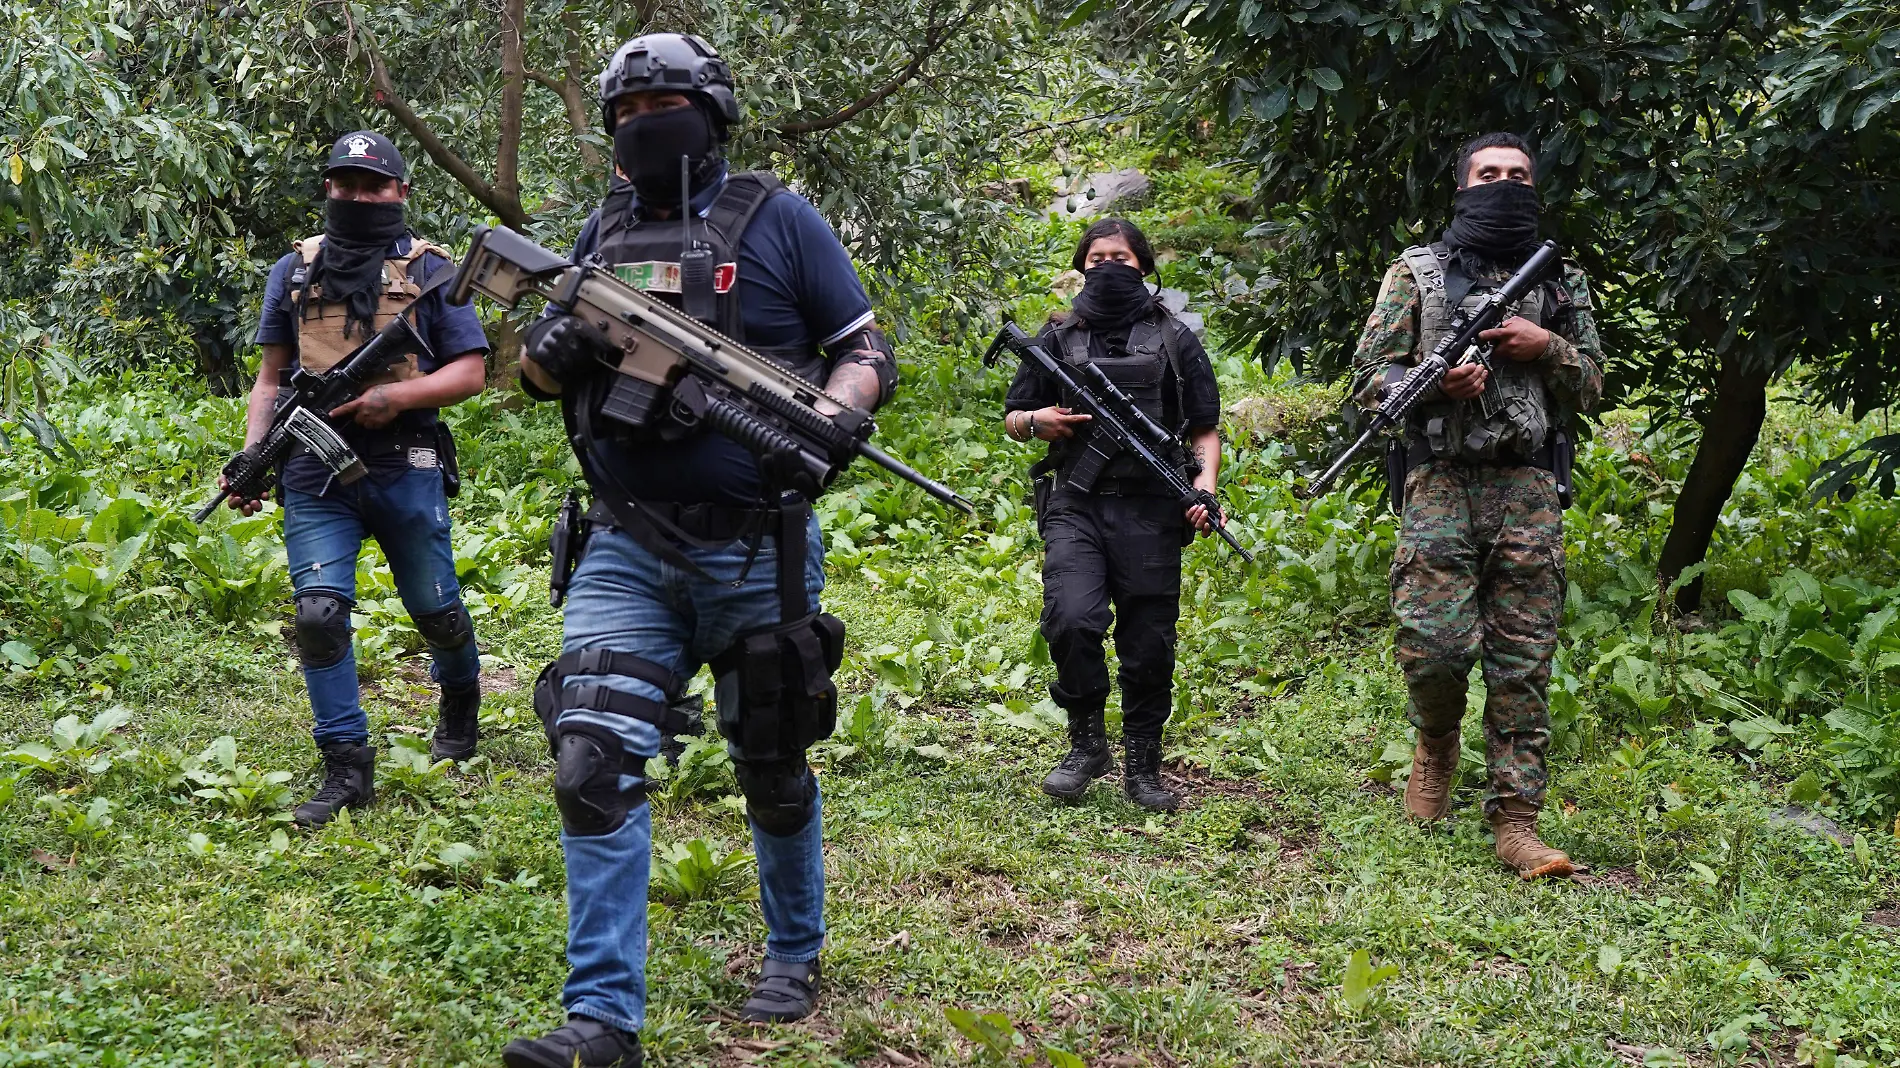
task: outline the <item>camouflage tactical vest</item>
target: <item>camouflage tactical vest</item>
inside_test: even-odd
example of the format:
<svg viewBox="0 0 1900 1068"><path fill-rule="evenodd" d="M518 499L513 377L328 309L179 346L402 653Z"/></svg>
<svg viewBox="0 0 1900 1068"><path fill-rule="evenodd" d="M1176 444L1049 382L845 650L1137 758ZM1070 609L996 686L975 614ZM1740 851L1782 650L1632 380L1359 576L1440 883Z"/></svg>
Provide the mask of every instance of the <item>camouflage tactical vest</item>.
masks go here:
<svg viewBox="0 0 1900 1068"><path fill-rule="evenodd" d="M1408 435L1425 443L1436 458L1472 461L1505 460L1530 461L1540 453L1558 416L1542 372L1531 363L1499 358L1493 360L1493 373L1504 404L1498 415L1487 419L1477 402L1443 398L1418 405L1408 421ZM1427 354L1450 332L1455 311L1446 287L1450 253L1440 244L1407 248L1401 257L1413 274L1420 294L1418 353ZM1551 313L1548 286L1538 286L1511 308L1510 314L1547 328ZM1502 283L1479 279L1458 305L1465 310L1474 310L1486 295ZM1461 354L1450 355L1454 363Z"/></svg>
<svg viewBox="0 0 1900 1068"><path fill-rule="evenodd" d="M374 330L365 335L359 328L344 336L347 302L325 300L319 281L310 281L306 298L305 285L324 239L322 234L292 243L302 261L293 268L287 288L292 318L297 327L297 361L303 369L319 374L336 366L417 299L422 287L411 275L411 268L428 252L454 262L446 249L412 236L408 254L385 259L381 292L373 319ZM413 353L367 384L378 385L422 376Z"/></svg>

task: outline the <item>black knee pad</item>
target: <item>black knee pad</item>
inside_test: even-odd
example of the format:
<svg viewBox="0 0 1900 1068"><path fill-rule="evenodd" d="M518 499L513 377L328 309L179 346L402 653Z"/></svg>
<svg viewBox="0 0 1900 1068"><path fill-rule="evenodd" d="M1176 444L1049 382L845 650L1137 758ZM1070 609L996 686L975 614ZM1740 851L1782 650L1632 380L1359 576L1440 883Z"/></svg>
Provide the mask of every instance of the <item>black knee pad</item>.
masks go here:
<svg viewBox="0 0 1900 1068"><path fill-rule="evenodd" d="M802 753L796 759L761 762L735 761L735 776L746 799L748 815L761 830L778 837L790 836L803 830L816 812L817 783Z"/></svg>
<svg viewBox="0 0 1900 1068"><path fill-rule="evenodd" d="M618 781L629 765L619 736L604 728L586 723L565 723L557 726L558 752L555 793L566 833L579 837L605 836L623 827L628 814L646 802L644 784L623 792Z"/></svg>
<svg viewBox="0 0 1900 1068"><path fill-rule="evenodd" d="M439 612L414 617L415 625L429 647L435 650L452 650L461 648L473 639L472 619L465 606L459 602Z"/></svg>
<svg viewBox="0 0 1900 1068"><path fill-rule="evenodd" d="M295 629L300 659L305 668L326 668L341 662L351 649L351 630L350 615L353 602L337 593L319 590L297 595L295 602Z"/></svg>

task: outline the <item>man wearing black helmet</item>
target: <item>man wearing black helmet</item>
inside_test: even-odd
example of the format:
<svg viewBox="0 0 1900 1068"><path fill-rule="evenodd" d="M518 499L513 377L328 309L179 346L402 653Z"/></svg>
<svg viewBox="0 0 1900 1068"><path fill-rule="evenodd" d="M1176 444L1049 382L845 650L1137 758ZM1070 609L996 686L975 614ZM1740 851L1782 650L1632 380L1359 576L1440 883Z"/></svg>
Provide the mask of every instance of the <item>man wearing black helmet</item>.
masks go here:
<svg viewBox="0 0 1900 1068"><path fill-rule="evenodd" d="M841 623L818 611L824 545L808 500L768 485L752 455L722 435L660 418L633 427L605 416L600 405L613 376L603 336L576 317L551 313L529 330L522 353L523 389L539 400L560 400L572 443L595 497L585 550L566 594L563 653L536 688L559 760L556 783L568 880L570 975L563 993L567 1024L540 1038L509 1043L503 1059L514 1068L637 1066L645 1007L646 924L651 828L642 770L666 737L688 727L673 705L702 663L714 666L719 716L751 822L767 935L764 964L740 1018L761 1023L800 1019L815 1009L825 928L820 796L805 751L835 724L835 705L756 682L789 671L822 690L830 671L820 661L842 641ZM703 39L653 33L618 48L599 81L603 124L615 144L616 182L577 240L575 260L596 257L629 283L650 291L816 383L846 404L872 411L896 388L896 363L846 252L816 209L765 172L729 173L722 148L740 115L729 68Z"/></svg>
<svg viewBox="0 0 1900 1068"><path fill-rule="evenodd" d="M468 760L476 752L480 661L470 616L461 600L451 544L445 482L453 450L436 410L480 393L484 384L486 339L473 307L450 305L429 282L452 265L445 251L410 233L405 220L406 168L398 149L382 134L359 130L337 139L324 172L325 232L296 243L269 274L255 340L262 352L258 377L248 400L246 444L256 445L270 429L280 385L298 367L318 373L337 365L394 316L413 306L414 323L431 350L397 365L331 416L370 472L349 485L340 485L318 458L300 449L284 462L279 473L285 542L295 594L295 632L326 774L314 797L294 810L298 826L321 826L343 809L372 802L375 752L359 697L351 627L357 555L366 536L374 536L388 560L401 598L432 654L431 674L441 687L438 723L430 748L436 759ZM249 516L262 502L232 497L229 505Z"/></svg>

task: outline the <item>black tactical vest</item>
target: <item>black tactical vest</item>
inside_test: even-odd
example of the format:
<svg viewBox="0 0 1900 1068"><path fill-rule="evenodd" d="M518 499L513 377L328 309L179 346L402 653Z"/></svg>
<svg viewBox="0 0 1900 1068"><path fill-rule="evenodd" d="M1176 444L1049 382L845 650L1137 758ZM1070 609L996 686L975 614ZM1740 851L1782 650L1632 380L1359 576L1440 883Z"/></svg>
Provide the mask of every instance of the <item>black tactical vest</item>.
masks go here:
<svg viewBox="0 0 1900 1068"><path fill-rule="evenodd" d="M1178 332L1187 328L1157 304L1155 313L1131 325L1123 350L1104 359L1090 358L1091 332L1077 319L1054 327L1055 355L1074 366L1092 362L1148 417L1178 437L1185 430L1182 399ZM1084 429L1052 455L1058 475L1066 482L1071 468L1083 451L1081 446L1093 429ZM1148 476L1148 471L1134 455L1125 452L1110 461L1102 471L1102 477L1118 479ZM1060 402L1064 407L1077 407L1078 399L1065 391ZM1170 400L1174 410L1172 423L1168 422Z"/></svg>
<svg viewBox="0 0 1900 1068"><path fill-rule="evenodd" d="M601 210L596 256L622 280L673 306L681 307L680 254L690 240L713 251L716 316L711 324L721 332L771 358L794 373L814 381L823 380L823 357L815 345L780 347L750 343L746 337L737 283L739 242L746 227L769 198L784 190L783 184L770 172L742 172L730 175L703 217L656 219L643 217L633 210L633 198L628 184L616 182Z"/></svg>

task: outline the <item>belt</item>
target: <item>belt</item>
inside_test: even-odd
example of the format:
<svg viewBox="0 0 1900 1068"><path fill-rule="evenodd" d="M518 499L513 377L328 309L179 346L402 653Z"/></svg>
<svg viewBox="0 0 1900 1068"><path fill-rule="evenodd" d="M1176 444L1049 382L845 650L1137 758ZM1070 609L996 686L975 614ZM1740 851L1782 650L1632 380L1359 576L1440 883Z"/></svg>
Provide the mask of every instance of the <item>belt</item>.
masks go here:
<svg viewBox="0 0 1900 1068"><path fill-rule="evenodd" d="M1086 492L1088 495L1133 497L1138 496L1169 496L1168 488L1156 479L1144 477L1124 477L1120 478L1098 478ZM1058 488L1071 492L1078 492L1066 485L1059 484Z"/></svg>
<svg viewBox="0 0 1900 1068"><path fill-rule="evenodd" d="M640 501L644 510L677 527L691 537L706 541L731 541L747 535L776 533L775 522L779 509L775 507L745 507L705 503L684 504L673 502ZM585 515L586 521L598 527L617 528L610 508L597 499Z"/></svg>

